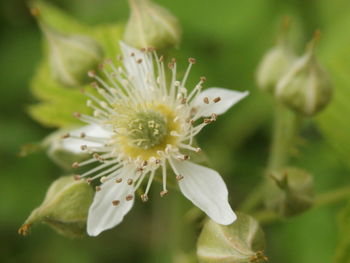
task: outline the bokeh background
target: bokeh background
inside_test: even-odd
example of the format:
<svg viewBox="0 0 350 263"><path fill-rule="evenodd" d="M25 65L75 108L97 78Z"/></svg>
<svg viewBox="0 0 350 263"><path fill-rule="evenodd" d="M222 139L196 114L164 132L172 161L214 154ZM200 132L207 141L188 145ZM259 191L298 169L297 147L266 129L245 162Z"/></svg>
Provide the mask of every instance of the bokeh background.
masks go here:
<svg viewBox="0 0 350 263"><path fill-rule="evenodd" d="M63 173L42 151L23 158L18 157L21 146L29 142L38 142L52 131L33 121L27 113L27 107L35 101L29 90L29 83L42 56L42 36L35 21L28 12L26 2L19 0L1 0L0 5L0 156L1 187L0 192L0 261L8 263L17 262L87 263L100 262L171 262L175 257L178 262L186 262L186 255L193 256L196 237L200 227L190 222L187 210L192 206L182 196L174 192L162 201L158 196L160 186L154 186L155 192L147 204L138 203L122 224L96 238L70 239L61 236L45 225L36 226L29 236L24 237L17 235L17 230L33 208L39 205L49 184ZM259 182L266 164L271 135L273 100L257 90L255 82L255 70L264 52L274 44L279 22L284 15L293 16L301 44L310 39L314 30L321 29L325 41L332 42L334 48L328 48L322 59L335 60L340 47L334 39L349 35L350 6L350 2L343 0L248 0L244 1L158 0L160 4L171 10L180 20L183 30L183 40L178 50L173 51L181 65L186 65L186 57L194 57L198 60L191 74L193 80L204 74L208 79L206 86L215 86L250 91L251 95L206 129L199 137L199 143L209 156L212 166L222 174L230 190L230 201L234 208ZM332 262L338 241L337 214L340 204L312 210L296 218L265 226L267 241L267 254L273 263L309 263ZM315 175L316 194L350 182L347 159L330 136L319 128L322 121L308 121L303 129L298 149L293 156L293 163L310 171ZM93 25L108 23L126 23L129 11L126 0L56 0L50 2L60 7L86 24ZM344 118L343 122L350 122L345 112L337 118ZM343 65L350 65L350 59L343 58ZM350 76L341 83L350 83ZM334 125L334 130L342 128Z"/></svg>

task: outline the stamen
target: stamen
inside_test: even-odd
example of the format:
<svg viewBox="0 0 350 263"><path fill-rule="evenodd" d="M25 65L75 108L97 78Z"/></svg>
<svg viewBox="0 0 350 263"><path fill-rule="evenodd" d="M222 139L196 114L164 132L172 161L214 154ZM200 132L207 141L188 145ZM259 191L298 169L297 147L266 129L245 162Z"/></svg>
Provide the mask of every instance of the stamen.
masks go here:
<svg viewBox="0 0 350 263"><path fill-rule="evenodd" d="M176 178L177 181L179 181L183 179L184 177L181 175L177 175Z"/></svg>
<svg viewBox="0 0 350 263"><path fill-rule="evenodd" d="M221 97L217 97L213 99L213 102L216 103L220 101L221 99Z"/></svg>
<svg viewBox="0 0 350 263"><path fill-rule="evenodd" d="M114 181L117 183L121 183L122 182L122 178L118 178Z"/></svg>
<svg viewBox="0 0 350 263"><path fill-rule="evenodd" d="M120 200L113 200L112 202L113 206L118 206L120 204Z"/></svg>
<svg viewBox="0 0 350 263"><path fill-rule="evenodd" d="M148 195L147 194L143 194L142 193L141 198L143 202L147 202L148 200Z"/></svg>
<svg viewBox="0 0 350 263"><path fill-rule="evenodd" d="M164 190L160 192L160 197L164 197L168 192L167 190Z"/></svg>
<svg viewBox="0 0 350 263"><path fill-rule="evenodd" d="M133 200L133 195L131 194L129 194L125 197L126 201L129 201Z"/></svg>

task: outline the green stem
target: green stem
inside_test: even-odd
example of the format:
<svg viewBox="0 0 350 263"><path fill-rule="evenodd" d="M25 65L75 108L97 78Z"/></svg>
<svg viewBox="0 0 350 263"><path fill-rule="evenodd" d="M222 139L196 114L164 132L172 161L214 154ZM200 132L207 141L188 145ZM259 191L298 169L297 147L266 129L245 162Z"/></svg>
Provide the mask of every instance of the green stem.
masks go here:
<svg viewBox="0 0 350 263"><path fill-rule="evenodd" d="M290 111L282 105L278 103L275 109L275 115L274 126L273 137L267 170L268 174L270 172L277 171L284 167L288 163L290 150L295 138L299 128L300 118L294 113Z"/></svg>
<svg viewBox="0 0 350 263"><path fill-rule="evenodd" d="M290 150L292 146L298 131L300 124L301 119L294 113L290 111L281 104L276 103L274 121L273 136L268 164L266 171L266 175L270 175L272 173L278 171L284 167L288 163ZM264 179L246 199L240 206L240 210L246 212L250 212L259 205L262 201L263 193L266 186L268 184L274 183L269 176L265 176Z"/></svg>
<svg viewBox="0 0 350 263"><path fill-rule="evenodd" d="M318 195L315 199L314 205L313 205L312 209L316 209L325 206L337 203L346 199L350 199L350 185L347 185L347 186ZM278 214L273 211L266 210L262 210L252 215L260 222L260 223L264 225L273 223L274 222L284 220Z"/></svg>

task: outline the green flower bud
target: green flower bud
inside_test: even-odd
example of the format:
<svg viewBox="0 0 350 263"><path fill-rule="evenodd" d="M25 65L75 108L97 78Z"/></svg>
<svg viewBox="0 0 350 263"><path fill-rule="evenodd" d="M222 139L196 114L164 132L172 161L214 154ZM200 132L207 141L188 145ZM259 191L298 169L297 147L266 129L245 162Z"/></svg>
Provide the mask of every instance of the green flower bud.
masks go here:
<svg viewBox="0 0 350 263"><path fill-rule="evenodd" d="M328 77L328 75L318 62L315 56L314 51L316 39L314 39L311 43L305 55L296 60L286 73L277 84L276 93L277 98L288 107L296 112L306 116L313 116L327 106L332 96L332 86Z"/></svg>
<svg viewBox="0 0 350 263"><path fill-rule="evenodd" d="M265 247L265 241L264 234L257 221L250 216L241 213L237 213L238 218L234 223L228 226L219 225L211 220L207 220L198 239L197 248L197 256L200 263L254 263L268 260L267 257L263 255L263 250Z"/></svg>
<svg viewBox="0 0 350 263"><path fill-rule="evenodd" d="M128 44L137 48L143 48L152 47L160 49L176 45L180 42L181 34L180 26L177 19L167 10L149 0L129 0L131 11L130 17L125 30L124 37L124 41Z"/></svg>
<svg viewBox="0 0 350 263"><path fill-rule="evenodd" d="M58 130L50 135L43 141L42 145L47 149L47 153L51 160L61 167L66 170L72 170L72 166L74 163L82 161L88 158L90 155L80 150L80 145L76 145L80 141L76 140L72 142L66 139L70 134L65 130Z"/></svg>
<svg viewBox="0 0 350 263"><path fill-rule="evenodd" d="M84 181L75 181L72 176L65 176L54 181L47 191L44 201L38 208L34 209L23 225L19 230L19 234L27 235L31 226L36 223L42 222L47 224L53 228L59 233L65 236L72 237L80 237L85 235L86 231L86 223L88 210L94 196L94 192L91 186Z"/></svg>
<svg viewBox="0 0 350 263"><path fill-rule="evenodd" d="M288 41L289 25L289 20L283 24L282 32L280 34L277 45L270 49L266 53L259 64L256 77L257 77L257 81L258 87L262 90L274 93L277 84L280 79L295 60L295 55Z"/></svg>
<svg viewBox="0 0 350 263"><path fill-rule="evenodd" d="M38 19L39 24L48 42L49 53L48 53L52 75L60 83L67 86L77 86L85 84L89 82L87 74L89 70L96 68L103 58L103 52L102 48L98 42L88 36L82 35L62 33L41 21L40 17L40 13L38 9L33 9L32 12Z"/></svg>
<svg viewBox="0 0 350 263"><path fill-rule="evenodd" d="M306 211L313 205L314 198L313 189L314 184L313 181L313 177L307 172L301 169L290 167L292 168L287 168L282 172L271 175L272 180L270 180L265 189L265 203L268 208L275 211L279 214L284 217L289 217L297 215Z"/></svg>

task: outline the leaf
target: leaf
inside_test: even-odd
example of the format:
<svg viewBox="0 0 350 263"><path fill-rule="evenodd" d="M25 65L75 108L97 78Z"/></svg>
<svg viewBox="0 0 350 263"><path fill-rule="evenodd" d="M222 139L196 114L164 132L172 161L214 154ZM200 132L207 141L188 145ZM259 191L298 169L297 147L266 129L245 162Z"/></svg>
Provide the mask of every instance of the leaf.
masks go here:
<svg viewBox="0 0 350 263"><path fill-rule="evenodd" d="M341 210L338 217L339 231L340 234L338 246L337 245L335 257L333 263L350 263L350 200L347 205Z"/></svg>
<svg viewBox="0 0 350 263"><path fill-rule="evenodd" d="M320 52L320 57L330 74L334 87L334 96L331 103L325 111L317 119L319 126L327 141L333 146L345 163L350 164L350 123L347 118L350 116L350 105L348 102L350 98L350 80L348 70L350 67L350 34L344 34L350 26L350 20L348 17L339 21L325 31Z"/></svg>
<svg viewBox="0 0 350 263"><path fill-rule="evenodd" d="M73 117L73 112L90 113L89 109L86 105L86 97L79 90L66 88L54 80L50 75L48 64L45 62L41 62L37 71L31 84L31 89L35 97L42 101L29 107L29 112L33 118L42 124L48 127L65 127L75 125L81 125L82 122ZM88 91L92 92L92 88L86 87Z"/></svg>

